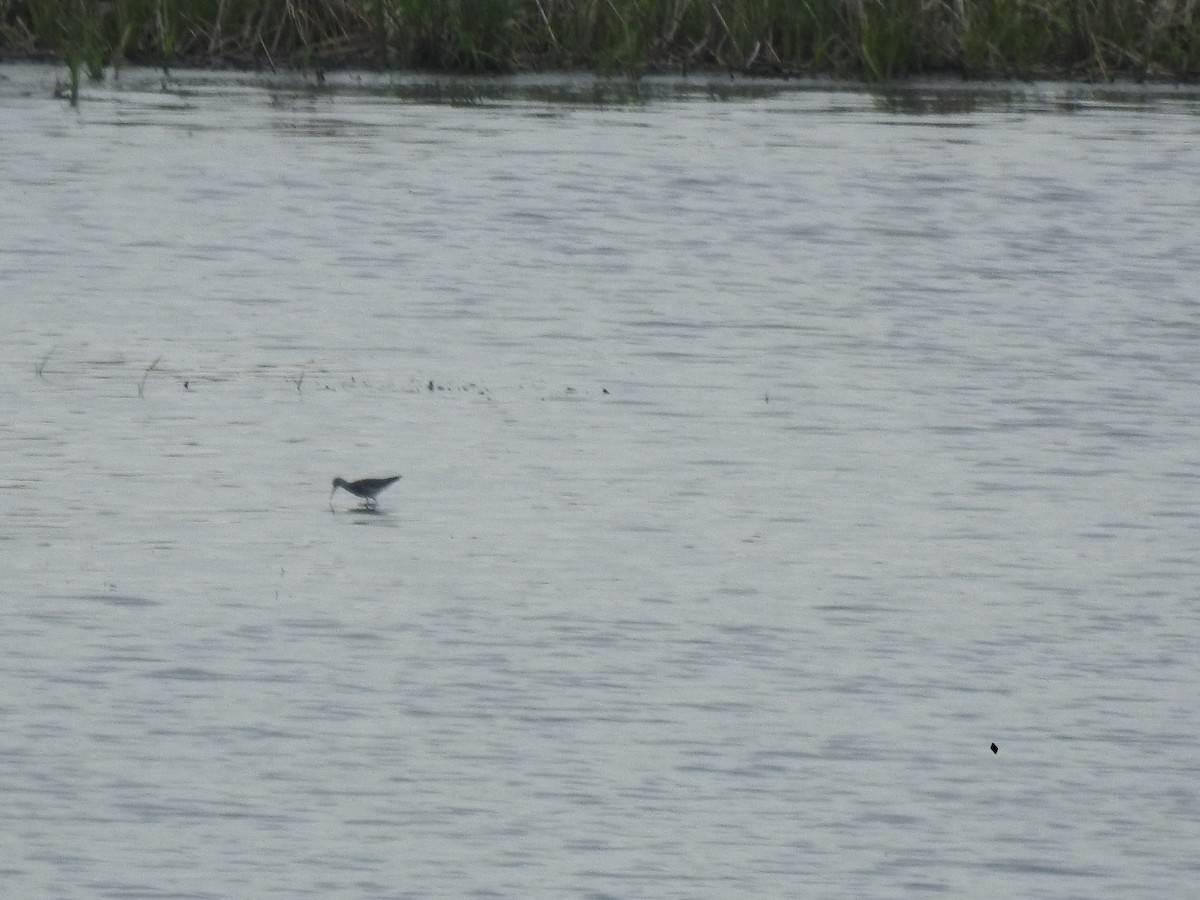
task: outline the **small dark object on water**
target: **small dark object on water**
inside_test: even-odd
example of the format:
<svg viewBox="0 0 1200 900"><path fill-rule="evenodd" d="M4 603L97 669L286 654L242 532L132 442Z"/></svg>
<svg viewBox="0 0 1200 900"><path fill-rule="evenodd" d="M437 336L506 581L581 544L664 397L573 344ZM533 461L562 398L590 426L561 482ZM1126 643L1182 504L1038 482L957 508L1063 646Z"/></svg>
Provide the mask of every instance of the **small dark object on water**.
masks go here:
<svg viewBox="0 0 1200 900"><path fill-rule="evenodd" d="M367 507L375 507L377 503L377 495L402 477L398 475L393 477L381 478L370 478L349 482L339 477L334 478L330 498L331 508L333 495L339 487L364 500Z"/></svg>
<svg viewBox="0 0 1200 900"><path fill-rule="evenodd" d="M998 754L998 746L993 742L990 746L990 748L994 754Z"/></svg>

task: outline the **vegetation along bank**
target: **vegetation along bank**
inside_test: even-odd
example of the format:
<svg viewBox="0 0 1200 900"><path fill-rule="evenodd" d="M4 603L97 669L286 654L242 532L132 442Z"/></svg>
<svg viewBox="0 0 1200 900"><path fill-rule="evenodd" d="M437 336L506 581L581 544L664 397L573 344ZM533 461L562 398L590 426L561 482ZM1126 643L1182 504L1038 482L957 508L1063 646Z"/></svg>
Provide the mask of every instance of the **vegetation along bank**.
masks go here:
<svg viewBox="0 0 1200 900"><path fill-rule="evenodd" d="M1050 77L1099 80L1122 78L1192 81L1200 74L1200 3L1195 0L0 0L0 58L52 58L68 65L75 85L83 74L101 78L106 68L129 64L161 66L298 67L320 73L334 67L479 73L583 69L606 73L644 73L717 69L772 76L819 75L875 80L921 75L952 75L970 78Z"/></svg>

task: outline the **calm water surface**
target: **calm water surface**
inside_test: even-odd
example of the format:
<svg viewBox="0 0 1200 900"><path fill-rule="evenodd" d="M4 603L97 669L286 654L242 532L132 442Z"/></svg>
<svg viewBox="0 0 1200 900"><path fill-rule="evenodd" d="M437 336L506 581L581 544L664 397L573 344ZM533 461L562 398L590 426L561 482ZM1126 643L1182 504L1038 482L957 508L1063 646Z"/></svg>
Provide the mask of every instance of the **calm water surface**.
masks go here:
<svg viewBox="0 0 1200 900"><path fill-rule="evenodd" d="M348 76L318 92L296 79L138 72L87 90L77 110L50 98L53 69L0 67L0 752L0 885L20 898L435 897L1186 897L1200 876L1200 677L1200 294L1200 100L1183 92L1095 92L1059 86L883 91L661 82L634 87L567 80L390 83ZM373 515L328 492L330 478L404 473Z"/></svg>

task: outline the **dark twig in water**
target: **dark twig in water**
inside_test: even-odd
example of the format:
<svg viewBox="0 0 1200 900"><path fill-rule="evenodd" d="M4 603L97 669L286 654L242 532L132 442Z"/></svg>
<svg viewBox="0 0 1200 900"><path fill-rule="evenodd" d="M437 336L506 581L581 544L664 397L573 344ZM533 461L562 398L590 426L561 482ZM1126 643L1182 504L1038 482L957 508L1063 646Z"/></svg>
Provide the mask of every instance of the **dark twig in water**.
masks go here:
<svg viewBox="0 0 1200 900"><path fill-rule="evenodd" d="M35 367L35 371L38 378L44 380L46 366L53 353L56 348L51 348L41 359Z"/></svg>
<svg viewBox="0 0 1200 900"><path fill-rule="evenodd" d="M144 399L144 388L148 378L151 373L157 366L163 357L160 355L147 367L139 384L138 389L138 395L140 399Z"/></svg>

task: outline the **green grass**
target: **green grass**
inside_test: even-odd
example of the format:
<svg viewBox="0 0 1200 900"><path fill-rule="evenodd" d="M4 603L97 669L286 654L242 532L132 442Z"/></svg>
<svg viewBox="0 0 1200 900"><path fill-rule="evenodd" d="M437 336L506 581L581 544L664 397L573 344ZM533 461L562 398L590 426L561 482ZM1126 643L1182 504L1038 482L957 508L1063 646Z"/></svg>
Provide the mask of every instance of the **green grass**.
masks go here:
<svg viewBox="0 0 1200 900"><path fill-rule="evenodd" d="M343 66L464 72L499 72L566 69L635 73L705 69L781 75L822 74L877 80L925 74L953 74L972 78L1053 76L1104 80L1119 77L1193 80L1200 77L1200 3L1181 0L0 0L0 58L51 58L66 64L73 94L84 77L98 78L121 64L298 67L317 72Z"/></svg>

